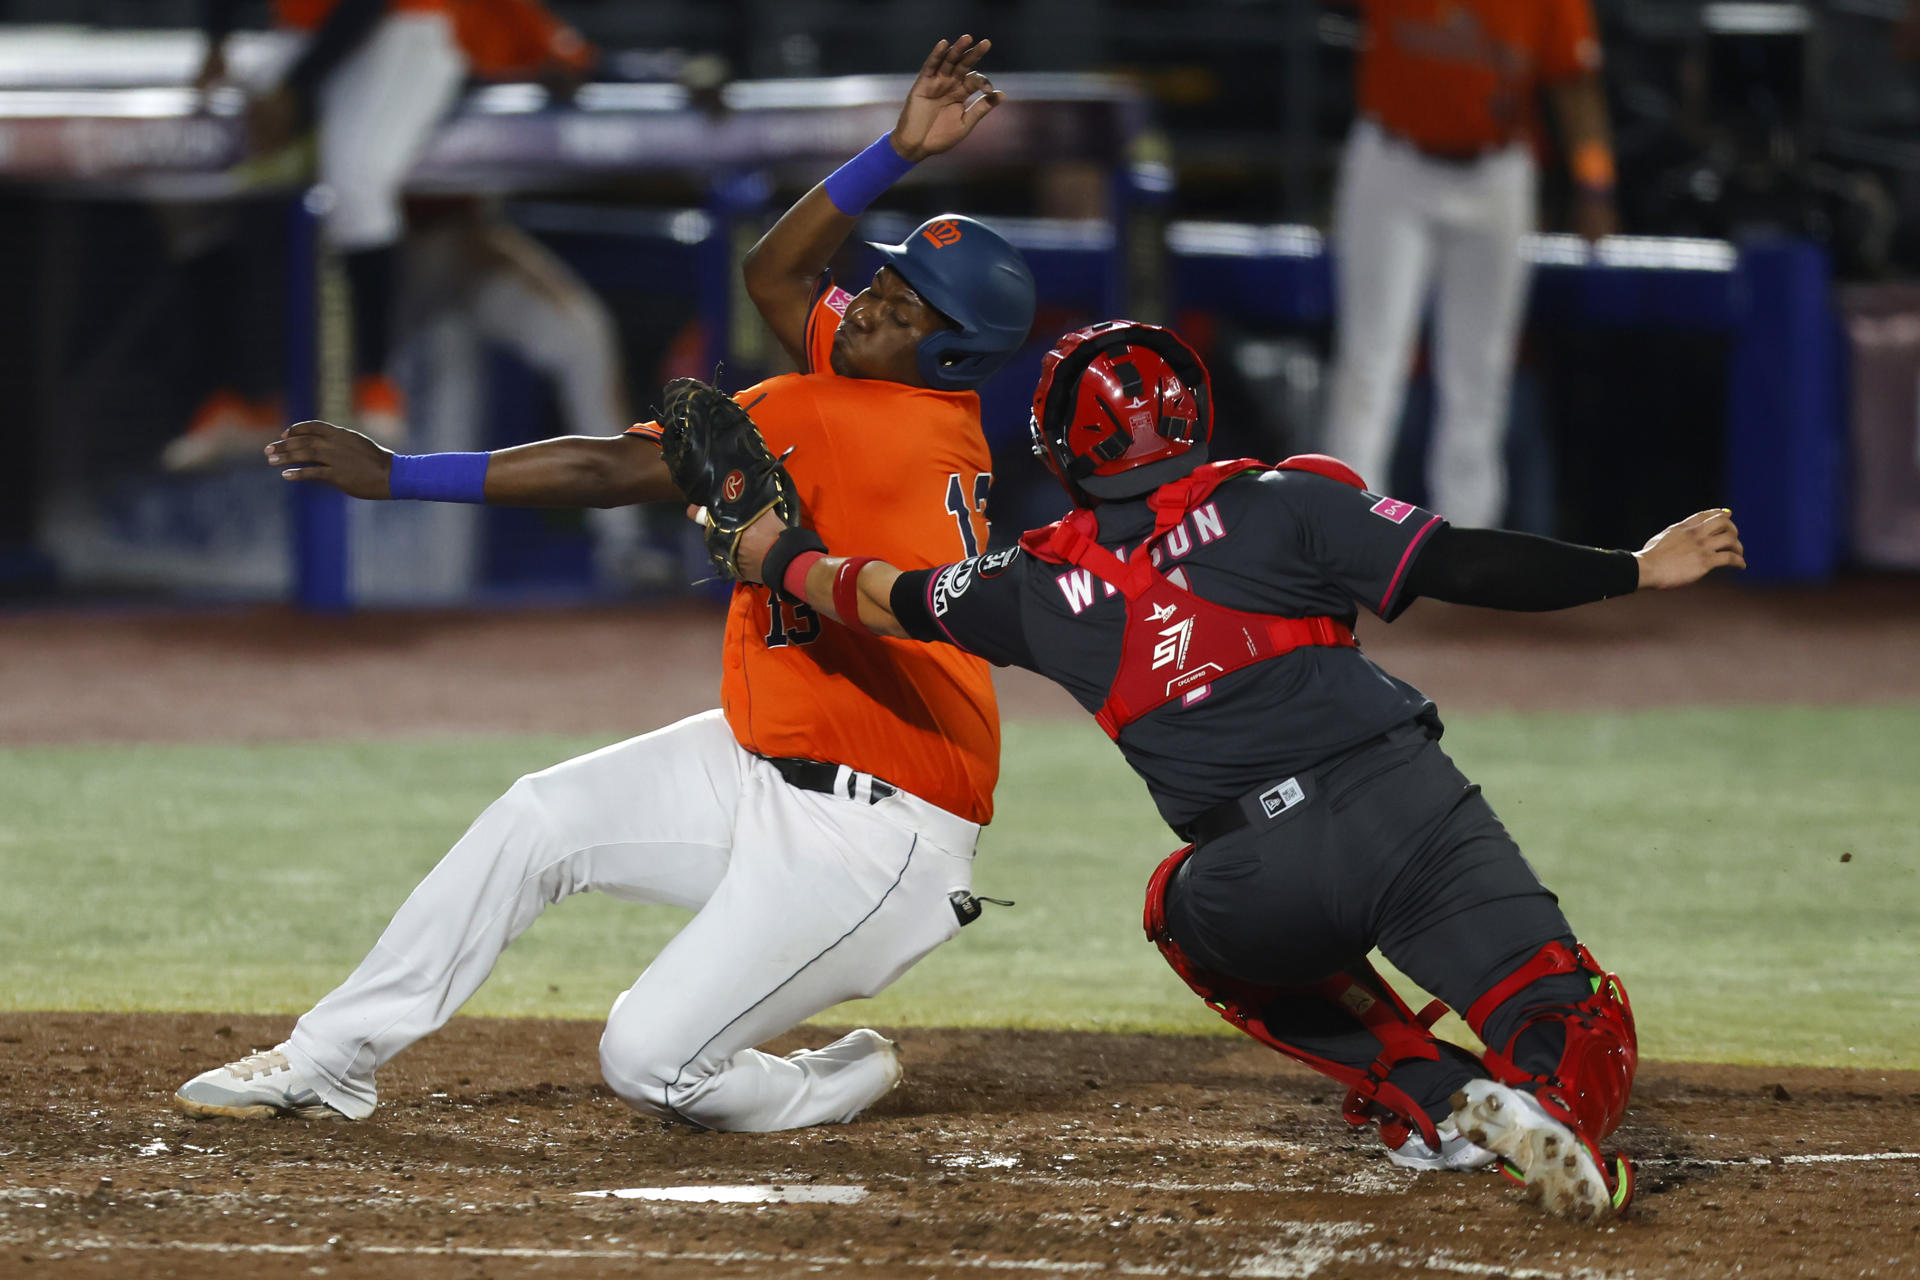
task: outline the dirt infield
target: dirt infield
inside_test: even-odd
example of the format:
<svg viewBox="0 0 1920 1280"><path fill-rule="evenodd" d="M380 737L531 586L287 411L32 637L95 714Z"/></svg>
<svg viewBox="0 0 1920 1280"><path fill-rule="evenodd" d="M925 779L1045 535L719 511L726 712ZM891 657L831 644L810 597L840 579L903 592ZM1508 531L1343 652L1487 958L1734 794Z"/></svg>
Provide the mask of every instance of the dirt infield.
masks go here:
<svg viewBox="0 0 1920 1280"><path fill-rule="evenodd" d="M1406 1175L1338 1119L1334 1088L1245 1040L905 1030L906 1084L859 1124L777 1135L700 1135L634 1116L598 1082L594 1024L462 1019L389 1066L382 1109L368 1123L187 1121L167 1109L166 1096L190 1074L281 1038L285 1021L231 1015L0 1014L0 1277L27 1276L711 1276L1150 1275L1354 1278L1458 1275L1523 1279L1920 1276L1920 1074L1645 1065L1620 1145L1640 1159L1642 1198L1628 1219L1596 1232L1547 1221L1518 1202L1497 1176ZM0 615L0 745L514 732L634 733L713 704L718 614L689 608L568 613L394 614L322 620L274 610ZM1776 701L1828 703L1920 701L1920 588L1889 580L1824 593L1705 590L1538 618L1423 606L1394 628L1362 628L1371 652L1454 710ZM1079 714L1060 693L1016 674L1001 687L1021 716ZM834 1033L811 1029L772 1047L824 1042ZM630 1199L580 1194L646 1188Z"/></svg>
<svg viewBox="0 0 1920 1280"><path fill-rule="evenodd" d="M166 1096L186 1075L284 1035L285 1021L201 1016L0 1015L4 1067L0 1275L241 1277L712 1276L1153 1275L1276 1277L1502 1276L1528 1280L1597 1280L1601 1277L1910 1276L1920 1272L1920 1074L1646 1066L1620 1143L1641 1159L1641 1200L1624 1220L1597 1231L1543 1219L1493 1175L1414 1175L1391 1168L1377 1142L1346 1129L1327 1083L1245 1040L993 1032L901 1031L907 1082L855 1125L767 1135L700 1134L634 1116L599 1083L592 1023L461 1020L392 1063L382 1077L383 1105L369 1121L187 1121L167 1109ZM655 1196L744 1196L743 1187L795 1201L745 1204L582 1195L636 1188Z"/></svg>

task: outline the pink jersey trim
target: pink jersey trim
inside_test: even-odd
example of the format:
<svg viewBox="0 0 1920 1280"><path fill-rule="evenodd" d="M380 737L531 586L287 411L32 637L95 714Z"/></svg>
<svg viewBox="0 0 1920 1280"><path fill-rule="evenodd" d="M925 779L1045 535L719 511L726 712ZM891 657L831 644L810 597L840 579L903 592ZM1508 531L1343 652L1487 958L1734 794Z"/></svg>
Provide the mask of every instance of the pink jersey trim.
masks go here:
<svg viewBox="0 0 1920 1280"><path fill-rule="evenodd" d="M1435 514L1420 529L1408 545L1399 562L1380 603L1379 611L1385 613L1396 592L1397 588L1414 553L1429 533L1443 518Z"/></svg>

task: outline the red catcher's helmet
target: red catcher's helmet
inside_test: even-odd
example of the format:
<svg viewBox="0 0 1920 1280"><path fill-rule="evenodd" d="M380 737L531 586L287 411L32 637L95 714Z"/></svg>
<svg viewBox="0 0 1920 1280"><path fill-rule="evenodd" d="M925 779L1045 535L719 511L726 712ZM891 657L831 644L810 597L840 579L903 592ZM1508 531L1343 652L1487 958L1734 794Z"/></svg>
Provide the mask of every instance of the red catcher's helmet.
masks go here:
<svg viewBox="0 0 1920 1280"><path fill-rule="evenodd" d="M1212 423L1210 379L1199 357L1169 329L1128 321L1108 321L1065 335L1044 358L1033 403L1031 425L1034 452L1080 505L1091 505L1086 499L1136 498L1206 462Z"/></svg>

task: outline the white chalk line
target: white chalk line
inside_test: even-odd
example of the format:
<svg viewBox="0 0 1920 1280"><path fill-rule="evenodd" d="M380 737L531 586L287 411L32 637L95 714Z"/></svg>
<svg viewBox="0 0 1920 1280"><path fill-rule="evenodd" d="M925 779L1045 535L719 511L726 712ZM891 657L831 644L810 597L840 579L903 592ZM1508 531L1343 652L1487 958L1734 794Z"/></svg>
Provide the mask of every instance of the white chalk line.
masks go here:
<svg viewBox="0 0 1920 1280"><path fill-rule="evenodd" d="M1164 1266L1067 1261L1052 1259L960 1258L891 1259L824 1255L769 1254L756 1251L707 1252L609 1248L599 1249L453 1245L301 1245L183 1241L39 1240L14 1234L11 1242L54 1252L175 1251L198 1253L286 1256L362 1255L592 1261L707 1262L721 1267L730 1264L887 1267L902 1269L1074 1273L1101 1271L1130 1276L1165 1275ZM1643 1275L1577 1267L1558 1269L1502 1263L1480 1263L1441 1252L1426 1254L1374 1244L1339 1249L1334 1242L1372 1229L1363 1223L1271 1223L1266 1229L1299 1228L1302 1240L1235 1263L1225 1271L1190 1271L1192 1276L1252 1280L1269 1277L1310 1280L1329 1266L1348 1264L1388 1265L1467 1276L1508 1277L1512 1280L1622 1280ZM1756 1156L1720 1159L1677 1157L1642 1160L1642 1166L1774 1167L1920 1160L1920 1152L1885 1151L1864 1153L1799 1153L1778 1157ZM1239 1194L1279 1190L1248 1183L1115 1183L1097 1179L1050 1177L1037 1173L998 1180L1098 1191L1155 1191L1186 1194ZM76 1196L63 1188L13 1188L0 1192L0 1197L17 1203L45 1195Z"/></svg>
<svg viewBox="0 0 1920 1280"><path fill-rule="evenodd" d="M1147 1180L1129 1181L1032 1169L1013 1172L992 1165L993 1181L1074 1189L1189 1194L1343 1191L1355 1175L1349 1175L1327 1186L1297 1183L1281 1172L1272 1183ZM382 1186L357 1195L315 1196L269 1192L215 1191L195 1194L174 1189L156 1190L114 1189L115 1198L147 1200L160 1199L259 1204L316 1205L346 1204L377 1205L385 1203L467 1205L469 1196L426 1196ZM1782 1156L1698 1157L1648 1157L1633 1161L1638 1168L1714 1167L1763 1169L1782 1165L1813 1166L1831 1164L1920 1161L1920 1151L1889 1151L1862 1153L1800 1153ZM650 1201L695 1203L707 1208L730 1207L730 1202L782 1203L779 1194L767 1198L693 1195L697 1192L742 1190L736 1187L671 1189L690 1193L633 1197ZM75 1199L94 1194L93 1189L77 1191L67 1187L0 1187L0 1202L26 1203L49 1197ZM1415 1171L1380 1169L1381 1184L1410 1185L1421 1176ZM809 1197L806 1183L768 1184L767 1188L793 1192L794 1201ZM554 1194L583 1198L628 1198L609 1191L558 1192ZM1378 1194L1371 1182L1357 1194ZM836 1188L828 1194L836 1199L847 1192Z"/></svg>
<svg viewBox="0 0 1920 1280"><path fill-rule="evenodd" d="M1765 1168L1775 1165L1807 1165L1920 1160L1920 1152L1886 1151L1873 1153L1811 1153L1776 1156L1752 1156L1729 1158L1679 1157L1658 1157L1633 1161L1639 1167L1689 1166Z"/></svg>
<svg viewBox="0 0 1920 1280"><path fill-rule="evenodd" d="M646 1201L660 1203L723 1204L857 1204L869 1194L865 1186L804 1184L798 1185L734 1184L728 1185L647 1186L572 1192L573 1197Z"/></svg>
<svg viewBox="0 0 1920 1280"><path fill-rule="evenodd" d="M903 1259L841 1255L777 1254L751 1250L697 1251L446 1245L359 1245L160 1241L113 1241L96 1237L31 1243L49 1253L176 1252L219 1255L319 1257L364 1256L634 1262L703 1262L715 1265L850 1266L932 1271L957 1270L1069 1273L1101 1272L1130 1276L1169 1275L1166 1265L1047 1259L940 1257ZM1224 1270L1181 1270L1196 1280L1257 1280L1262 1277L1310 1280L1332 1264L1357 1263L1518 1280L1652 1280L1640 1272L1615 1272L1579 1266L1559 1270L1506 1263L1477 1263L1440 1251L1421 1256L1416 1251L1373 1245L1342 1249L1338 1244L1375 1229L1368 1224L1347 1222L1275 1222L1266 1229L1297 1233L1298 1242L1236 1261Z"/></svg>
<svg viewBox="0 0 1920 1280"><path fill-rule="evenodd" d="M1165 1267L1038 1259L964 1258L945 1257L912 1259L769 1253L745 1250L713 1252L642 1249L576 1249L442 1245L366 1245L362 1246L247 1244L220 1242L156 1241L112 1241L97 1239L40 1242L36 1248L75 1254L122 1251L174 1251L204 1254L349 1257L357 1255L594 1261L705 1262L717 1265L742 1264L796 1266L857 1266L940 1271L954 1269L998 1271L1095 1272L1141 1276L1166 1275ZM1233 1271L1187 1273L1196 1276L1228 1277Z"/></svg>

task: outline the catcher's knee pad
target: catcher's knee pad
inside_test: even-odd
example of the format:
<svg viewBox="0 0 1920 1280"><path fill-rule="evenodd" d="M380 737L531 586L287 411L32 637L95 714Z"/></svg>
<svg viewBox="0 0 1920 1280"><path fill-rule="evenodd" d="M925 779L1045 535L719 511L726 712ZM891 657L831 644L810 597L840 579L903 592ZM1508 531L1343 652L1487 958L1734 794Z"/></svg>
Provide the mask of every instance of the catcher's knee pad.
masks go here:
<svg viewBox="0 0 1920 1280"><path fill-rule="evenodd" d="M1572 1004L1556 1003L1530 1011L1503 1044L1490 1044L1483 1060L1496 1077L1507 1083L1529 1087L1537 1096L1562 1106L1588 1138L1597 1141L1611 1133L1623 1119L1637 1066L1637 1042L1634 1020L1627 993L1616 976L1601 969L1583 944L1570 948L1558 941L1547 944L1474 1003L1465 1016L1470 1027L1484 1039L1487 1021L1500 1006L1545 976L1578 973L1589 981L1592 994ZM1527 1031L1547 1023L1558 1024L1565 1036L1557 1066L1543 1074L1526 1071L1513 1062L1515 1044Z"/></svg>
<svg viewBox="0 0 1920 1280"><path fill-rule="evenodd" d="M1214 973L1188 957L1168 933L1164 898L1175 873L1194 848L1188 845L1172 853L1156 870L1148 882L1143 923L1147 935L1181 979L1226 1021L1267 1046L1348 1086L1341 1113L1350 1124L1363 1126L1378 1119L1386 1144L1396 1147L1415 1131L1436 1151L1442 1142L1423 1106L1386 1078L1397 1064L1411 1059L1438 1060L1442 1050L1429 1028L1447 1009L1436 999L1417 1015L1365 960L1325 979L1307 984L1256 984ZM1329 1059L1291 1042L1262 1018L1263 1010L1284 996L1314 998L1341 1009L1375 1038L1379 1055L1365 1069Z"/></svg>

